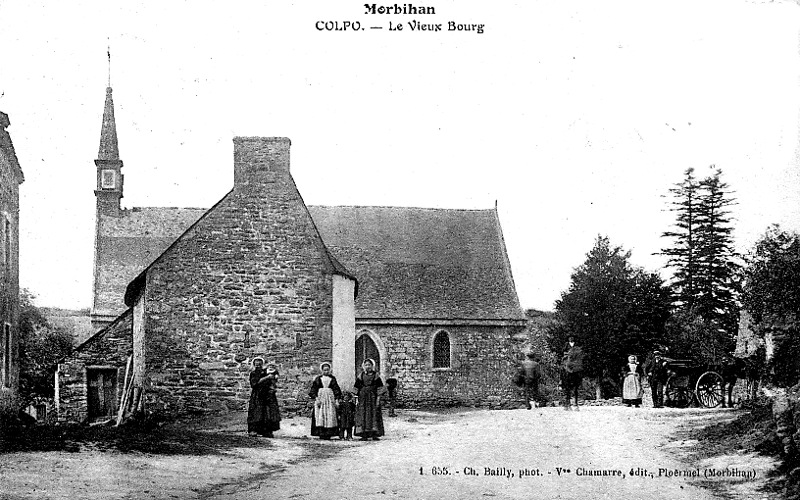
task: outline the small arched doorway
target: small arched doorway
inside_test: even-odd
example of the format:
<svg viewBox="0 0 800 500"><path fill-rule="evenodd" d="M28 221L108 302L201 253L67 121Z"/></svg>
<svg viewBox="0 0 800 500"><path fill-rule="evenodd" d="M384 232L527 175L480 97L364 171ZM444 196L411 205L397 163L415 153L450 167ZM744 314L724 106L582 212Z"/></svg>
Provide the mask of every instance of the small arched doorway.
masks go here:
<svg viewBox="0 0 800 500"><path fill-rule="evenodd" d="M367 359L371 359L376 362L375 371L380 374L381 372L381 362L379 349L368 333L363 333L356 339L355 346L355 372L357 375L361 373L363 362Z"/></svg>

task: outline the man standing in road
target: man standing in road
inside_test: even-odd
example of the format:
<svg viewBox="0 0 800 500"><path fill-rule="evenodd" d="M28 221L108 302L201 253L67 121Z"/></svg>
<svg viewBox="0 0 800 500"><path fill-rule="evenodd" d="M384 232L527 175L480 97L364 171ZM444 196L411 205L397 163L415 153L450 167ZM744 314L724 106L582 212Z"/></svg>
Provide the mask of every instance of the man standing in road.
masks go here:
<svg viewBox="0 0 800 500"><path fill-rule="evenodd" d="M541 368L536 355L533 351L526 352L526 359L522 362L518 378L522 383L524 390L526 407L529 411L532 407L530 401L534 401L534 406L538 406L539 400L539 382L541 378Z"/></svg>
<svg viewBox="0 0 800 500"><path fill-rule="evenodd" d="M570 336L568 342L562 362L562 387L565 394L565 410L570 410L570 402L573 391L574 393L576 410L578 410L579 400L579 391L582 383L583 359L583 352L580 346L576 344L574 337Z"/></svg>
<svg viewBox="0 0 800 500"><path fill-rule="evenodd" d="M653 408L663 408L664 400L664 386L666 371L666 361L662 356L661 349L655 349L645 362L644 370L647 375L649 384L651 389L653 404Z"/></svg>

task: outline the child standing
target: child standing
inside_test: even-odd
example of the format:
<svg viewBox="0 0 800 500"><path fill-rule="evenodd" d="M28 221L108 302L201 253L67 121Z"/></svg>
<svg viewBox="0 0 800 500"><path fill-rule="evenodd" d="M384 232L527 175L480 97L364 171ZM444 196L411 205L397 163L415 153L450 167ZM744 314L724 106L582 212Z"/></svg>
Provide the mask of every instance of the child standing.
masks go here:
<svg viewBox="0 0 800 500"><path fill-rule="evenodd" d="M344 391L339 406L339 435L340 439L352 440L353 429L355 422L355 411L356 407L354 394L349 391Z"/></svg>
<svg viewBox="0 0 800 500"><path fill-rule="evenodd" d="M397 378L391 377L387 379L388 397L388 405L389 409L388 416L391 417L396 417L395 409L397 392L397 387L398 383Z"/></svg>

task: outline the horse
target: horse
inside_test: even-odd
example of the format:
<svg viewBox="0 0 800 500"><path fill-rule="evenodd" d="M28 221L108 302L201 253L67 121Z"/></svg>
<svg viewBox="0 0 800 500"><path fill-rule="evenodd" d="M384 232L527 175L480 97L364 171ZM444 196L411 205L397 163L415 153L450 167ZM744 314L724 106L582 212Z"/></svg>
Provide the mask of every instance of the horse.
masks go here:
<svg viewBox="0 0 800 500"><path fill-rule="evenodd" d="M742 379L746 381L746 398L752 400L756 398L761 378L761 372L759 358L759 353L755 353L745 358L730 356L725 357L717 370L722 377L723 381L723 398L722 407L733 407L732 391L738 379Z"/></svg>

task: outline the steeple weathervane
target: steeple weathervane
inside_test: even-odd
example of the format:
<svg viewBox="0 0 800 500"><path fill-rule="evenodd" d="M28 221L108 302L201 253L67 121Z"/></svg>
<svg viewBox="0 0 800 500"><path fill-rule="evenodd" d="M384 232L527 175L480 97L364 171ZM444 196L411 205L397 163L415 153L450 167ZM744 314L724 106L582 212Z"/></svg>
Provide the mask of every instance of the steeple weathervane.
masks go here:
<svg viewBox="0 0 800 500"><path fill-rule="evenodd" d="M111 64L110 45L110 41L107 46L108 67L108 83L107 87L111 88Z"/></svg>

